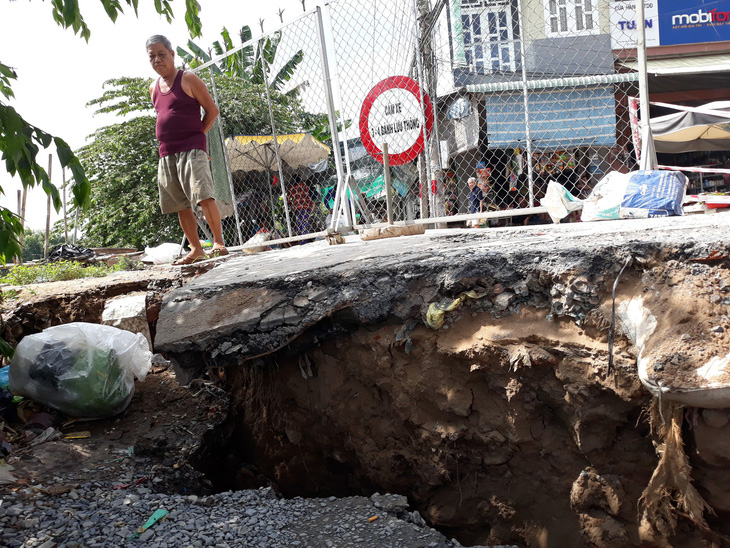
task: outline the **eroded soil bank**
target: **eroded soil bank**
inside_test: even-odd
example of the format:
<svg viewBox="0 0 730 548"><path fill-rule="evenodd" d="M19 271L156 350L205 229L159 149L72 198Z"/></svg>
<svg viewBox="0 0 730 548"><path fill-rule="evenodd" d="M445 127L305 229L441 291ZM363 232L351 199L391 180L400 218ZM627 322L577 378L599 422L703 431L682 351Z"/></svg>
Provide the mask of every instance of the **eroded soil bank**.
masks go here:
<svg viewBox="0 0 730 548"><path fill-rule="evenodd" d="M642 297L658 322L662 340L687 333L680 341L687 355L726 356L729 296L727 222L718 215L714 221L702 218L702 233L688 239L692 219L656 222L647 231L640 221L585 232L462 232L394 240L384 247L352 250L350 257L330 260L337 248L323 248L321 257L296 250L258 259L234 260L170 294L163 301L157 345L175 361L182 376L213 375L221 379L234 401L228 418L197 462L219 488L257 486L268 480L285 495L329 496L383 491L405 494L430 523L467 544L514 544L532 546L718 545L730 536L725 518L728 510L728 410L686 409L682 435L696 487L716 514L692 515L679 507L676 528L644 519L640 499L656 468L665 442L650 427L648 409L653 398L637 376L637 350L628 327L613 317L612 289L622 267L627 265L617 285L616 304ZM655 374L672 369L671 358L653 356ZM612 371L608 369L611 319L616 322ZM685 496L669 482L666 487L668 498ZM192 309L198 313L193 323L185 319ZM661 341L651 351L661 353Z"/></svg>

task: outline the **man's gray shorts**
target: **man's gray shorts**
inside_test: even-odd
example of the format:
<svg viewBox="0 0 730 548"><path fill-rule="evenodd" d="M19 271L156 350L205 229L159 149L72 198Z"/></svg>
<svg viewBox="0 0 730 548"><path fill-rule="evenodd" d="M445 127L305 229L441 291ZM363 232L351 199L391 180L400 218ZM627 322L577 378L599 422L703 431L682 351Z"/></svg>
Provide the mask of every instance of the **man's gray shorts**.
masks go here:
<svg viewBox="0 0 730 548"><path fill-rule="evenodd" d="M181 152L160 158L158 166L158 183L161 209L164 214L173 213L194 207L202 201L214 197L212 176L207 153L201 149Z"/></svg>

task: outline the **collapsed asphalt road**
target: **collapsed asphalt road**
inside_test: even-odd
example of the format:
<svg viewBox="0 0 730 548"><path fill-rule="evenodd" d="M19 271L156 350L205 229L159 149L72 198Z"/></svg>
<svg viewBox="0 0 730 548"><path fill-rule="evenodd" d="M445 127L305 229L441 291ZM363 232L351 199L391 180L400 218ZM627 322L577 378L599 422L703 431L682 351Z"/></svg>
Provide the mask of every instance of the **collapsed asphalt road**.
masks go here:
<svg viewBox="0 0 730 548"><path fill-rule="evenodd" d="M429 231L423 235L365 242L350 236L344 245L329 246L324 242L235 258L164 296L157 327L156 348L171 359L182 382L201 376L219 379L233 399L229 415L200 465L218 487L247 488L261 474L286 496L367 494L378 490L406 495L427 521L467 543L514 543L533 545L637 545L641 542L715 541L726 534L721 516L730 509L730 495L720 486L727 470L716 465L725 439L724 422L699 409L684 434L695 484L715 513L671 507L695 493L667 478L666 495L641 499L659 461L653 443L667 442L646 418L653 396L636 372L640 350L622 311L641 296L658 325L653 344L654 373L662 375L664 361L677 366L670 378L694 378L693 359L664 360L665 341L677 323L685 326L684 346L700 345L705 360L727 352L727 282L729 214L711 215L500 229ZM613 285L625 265L615 291L619 318L614 314ZM609 371L609 338L613 343L613 368Z"/></svg>

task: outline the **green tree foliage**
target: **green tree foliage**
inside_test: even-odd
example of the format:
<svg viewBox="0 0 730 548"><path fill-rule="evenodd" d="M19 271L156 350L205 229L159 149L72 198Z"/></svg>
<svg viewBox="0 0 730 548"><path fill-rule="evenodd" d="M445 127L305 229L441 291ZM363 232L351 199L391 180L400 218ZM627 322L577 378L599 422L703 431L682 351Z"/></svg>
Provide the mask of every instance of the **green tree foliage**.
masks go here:
<svg viewBox="0 0 730 548"><path fill-rule="evenodd" d="M26 121L16 110L5 102L14 96L10 80L17 80L17 73L10 67L0 62L0 93L4 99L0 98L0 151L8 173L19 176L25 188L41 185L46 193L50 194L57 212L61 208L61 203L58 190L51 183L47 173L37 160L41 148L45 149L54 144L61 166L70 168L73 177L73 201L76 207L83 208L89 205L90 186L80 163L64 140L53 136ZM4 264L22 253L18 237L24 232L19 218L8 209L0 207L0 263ZM51 0L53 18L60 26L71 29L87 41L90 36L90 30L83 18L78 0ZM185 20L192 37L198 37L201 33L201 22L198 15L200 7L197 0L186 0ZM137 15L139 0L99 0L112 22L123 12L123 3L132 8ZM170 0L153 0L156 11L170 21L173 16Z"/></svg>
<svg viewBox="0 0 730 548"><path fill-rule="evenodd" d="M282 35L280 30L253 45L248 45L217 63L210 66L216 76L222 74L247 80L253 85L262 86L268 81L270 89L280 91L291 78L304 57L303 50L297 51L275 74L271 74L271 68L275 61ZM179 46L176 53L190 66L195 67L211 61L211 56L191 39L188 44L189 52ZM221 33L224 42L214 41L212 49L218 57L237 48L233 43L228 30L224 27ZM249 26L244 26L239 32L241 45L251 41L252 34ZM290 94L297 93L293 89Z"/></svg>
<svg viewBox="0 0 730 548"><path fill-rule="evenodd" d="M88 205L89 185L81 165L66 142L62 139L51 135L29 123L13 108L0 99L0 150L6 169L11 175L20 177L22 185L27 188L40 184L46 193L51 196L57 212L61 206L61 199L57 188L51 184L47 171L38 163L38 152L54 144L61 165L70 169L73 175L73 183L72 190L74 203L81 207ZM4 264L21 254L19 238L23 231L19 218L8 209L0 207L0 263ZM0 62L0 92L7 101L14 96L10 81L18 78L16 72Z"/></svg>
<svg viewBox="0 0 730 548"><path fill-rule="evenodd" d="M45 232L42 230L32 230L25 227L22 250L22 258L24 262L39 260L43 258L45 253ZM49 248L51 249L60 244L64 243L64 239L62 234L51 232L49 239Z"/></svg>

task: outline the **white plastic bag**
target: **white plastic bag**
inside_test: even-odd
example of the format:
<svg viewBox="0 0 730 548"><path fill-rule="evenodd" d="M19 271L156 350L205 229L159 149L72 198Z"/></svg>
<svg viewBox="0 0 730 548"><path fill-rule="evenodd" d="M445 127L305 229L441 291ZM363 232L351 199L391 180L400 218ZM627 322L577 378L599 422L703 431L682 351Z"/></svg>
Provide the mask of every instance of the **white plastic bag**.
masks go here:
<svg viewBox="0 0 730 548"><path fill-rule="evenodd" d="M156 265L165 264L170 264L179 256L181 248L180 244L170 243L164 243L152 248L148 247L145 248L145 254L140 260L144 262L151 262Z"/></svg>
<svg viewBox="0 0 730 548"><path fill-rule="evenodd" d="M115 415L126 409L134 391L134 377L143 381L151 366L151 352L143 335L104 325L76 322L49 328L40 333L24 337L18 345L10 365L9 382L11 391L39 402L69 415L91 418L103 418Z"/></svg>
<svg viewBox="0 0 730 548"><path fill-rule="evenodd" d="M540 201L541 206L548 209L548 213L554 223L558 223L571 212L583 208L583 202L579 199L575 197L562 185L554 181L550 181L544 197Z"/></svg>

